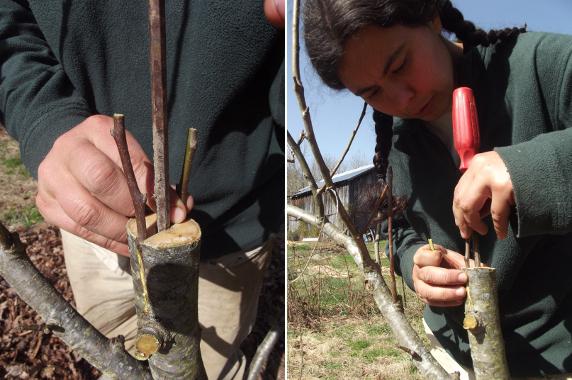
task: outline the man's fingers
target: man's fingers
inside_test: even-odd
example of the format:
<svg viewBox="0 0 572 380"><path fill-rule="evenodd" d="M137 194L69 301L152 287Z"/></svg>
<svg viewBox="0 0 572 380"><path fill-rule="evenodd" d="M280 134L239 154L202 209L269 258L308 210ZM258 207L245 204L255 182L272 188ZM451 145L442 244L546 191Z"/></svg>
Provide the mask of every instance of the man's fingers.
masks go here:
<svg viewBox="0 0 572 380"><path fill-rule="evenodd" d="M426 284L438 286L450 286L465 285L467 281L467 275L463 271L456 269L448 269L439 267L435 267L430 266L418 269L417 277Z"/></svg>
<svg viewBox="0 0 572 380"><path fill-rule="evenodd" d="M72 178L68 178L65 193L61 192L54 195L54 202L58 204L66 215L78 225L96 234L104 236L112 240L124 243L127 241L126 232L125 228L128 218L110 209L94 197Z"/></svg>
<svg viewBox="0 0 572 380"><path fill-rule="evenodd" d="M81 155L90 159L86 160L71 160L67 162L68 167L71 174L86 190L108 207L120 214L127 216L134 216L134 208L127 184L127 181L123 172L113 161L93 145L86 143L74 150L79 156L81 148ZM69 194L69 189L65 191Z"/></svg>
<svg viewBox="0 0 572 380"><path fill-rule="evenodd" d="M187 210L190 212L193 209L194 205L194 199L193 197L189 195L187 198L186 203Z"/></svg>
<svg viewBox="0 0 572 380"><path fill-rule="evenodd" d="M40 212L48 223L55 225L75 235L85 239L93 243L117 253L125 256L129 256L129 253L127 244L107 238L91 231L79 225L68 216L59 206L56 202L47 200L39 193L36 199L36 204Z"/></svg>

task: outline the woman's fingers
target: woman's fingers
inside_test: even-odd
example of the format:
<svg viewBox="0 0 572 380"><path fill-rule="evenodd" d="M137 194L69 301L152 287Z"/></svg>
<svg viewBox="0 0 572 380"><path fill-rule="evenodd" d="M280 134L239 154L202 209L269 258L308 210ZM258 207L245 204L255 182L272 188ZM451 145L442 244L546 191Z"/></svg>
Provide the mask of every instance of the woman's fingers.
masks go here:
<svg viewBox="0 0 572 380"><path fill-rule="evenodd" d="M433 306L454 306L462 304L466 296L466 291L464 285L440 286L436 286L425 282L421 280L414 281L415 290L418 296L426 303Z"/></svg>
<svg viewBox="0 0 572 380"><path fill-rule="evenodd" d="M441 246L434 244L432 249L430 245L425 245L418 249L413 258L414 264L420 267L429 266L440 266L442 260L442 256L446 253L446 250Z"/></svg>
<svg viewBox="0 0 572 380"><path fill-rule="evenodd" d="M463 256L456 252L448 250L441 246L435 245L432 247L425 245L418 249L414 256L413 281L415 290L418 296L426 303L433 306L449 307L462 304L465 298L466 294L465 286L467 282L467 275L463 272L464 262Z"/></svg>
<svg viewBox="0 0 572 380"><path fill-rule="evenodd" d="M454 198L452 207L456 225L457 225L463 238L468 240L473 230L483 235L487 233L487 226L481 219L488 214L488 206L490 201L490 213L492 217L495 231L499 239L506 238L508 231L508 221L512 206L514 206L514 193L511 179L505 164L497 152L491 151L475 155L467 171L461 178L455 189Z"/></svg>
<svg viewBox="0 0 572 380"><path fill-rule="evenodd" d="M417 278L426 284L436 286L458 286L465 285L467 281L467 276L462 270L454 269L450 269L438 267L424 267L419 269L417 276Z"/></svg>

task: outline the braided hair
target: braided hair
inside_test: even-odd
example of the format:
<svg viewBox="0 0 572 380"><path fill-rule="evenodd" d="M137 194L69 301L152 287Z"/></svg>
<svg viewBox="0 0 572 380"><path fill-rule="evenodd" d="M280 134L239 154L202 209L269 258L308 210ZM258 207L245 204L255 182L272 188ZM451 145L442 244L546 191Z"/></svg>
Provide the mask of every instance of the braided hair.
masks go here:
<svg viewBox="0 0 572 380"><path fill-rule="evenodd" d="M338 72L346 40L364 27L370 25L389 27L396 25L419 26L431 21L436 14L440 16L443 29L454 34L464 45L466 49L480 45L488 46L499 41L508 40L526 31L526 27L522 28L508 28L486 32L476 27L472 22L465 20L461 12L453 6L450 0L306 0L303 15L305 45L312 64L325 84L334 89L343 89L344 86L339 78ZM383 183L385 179L393 131L393 117L375 110L374 115L376 137L375 154L373 160L379 180Z"/></svg>

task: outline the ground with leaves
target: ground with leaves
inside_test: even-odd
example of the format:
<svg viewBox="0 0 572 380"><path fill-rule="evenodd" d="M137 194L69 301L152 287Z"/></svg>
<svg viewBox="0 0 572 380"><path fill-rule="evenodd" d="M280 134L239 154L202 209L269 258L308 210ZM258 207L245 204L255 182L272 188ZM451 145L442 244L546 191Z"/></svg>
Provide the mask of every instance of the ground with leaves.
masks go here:
<svg viewBox="0 0 572 380"><path fill-rule="evenodd" d="M14 290L0 276L0 379L96 379L100 373L84 360L72 353L62 341L43 328L43 320L17 296ZM36 185L21 164L17 144L7 136L4 130L0 128L0 220L12 231L18 232L20 238L27 246L27 253L34 264L66 299L73 303L73 296L67 276L59 234L56 228L44 223L34 204ZM284 295L284 255L275 255L265 278L257 321L254 330L242 347L248 359L253 356L257 346L262 340L271 323L275 323L275 315L280 319L283 315ZM264 377L266 379L284 379L284 339L281 339L271 355Z"/></svg>

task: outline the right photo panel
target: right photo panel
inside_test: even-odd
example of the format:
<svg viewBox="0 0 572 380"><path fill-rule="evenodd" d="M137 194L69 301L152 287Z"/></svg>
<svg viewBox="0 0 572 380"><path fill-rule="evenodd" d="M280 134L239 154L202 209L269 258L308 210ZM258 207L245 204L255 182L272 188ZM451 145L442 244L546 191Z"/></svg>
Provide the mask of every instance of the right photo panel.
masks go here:
<svg viewBox="0 0 572 380"><path fill-rule="evenodd" d="M287 0L287 196L287 374L290 379L512 379L572 379L572 93L572 3L561 1L548 2L441 0Z"/></svg>

